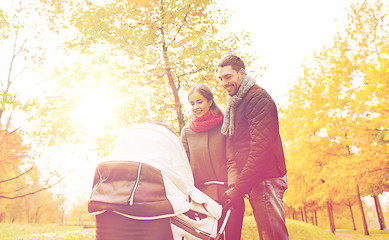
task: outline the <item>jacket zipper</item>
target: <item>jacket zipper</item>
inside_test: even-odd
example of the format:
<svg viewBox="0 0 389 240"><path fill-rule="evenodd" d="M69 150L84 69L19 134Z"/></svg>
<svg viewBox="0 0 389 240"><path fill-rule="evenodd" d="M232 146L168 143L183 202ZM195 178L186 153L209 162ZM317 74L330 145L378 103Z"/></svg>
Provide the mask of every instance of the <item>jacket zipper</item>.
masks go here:
<svg viewBox="0 0 389 240"><path fill-rule="evenodd" d="M141 170L142 164L143 163L139 163L137 174L137 178L133 189L130 197L128 201L129 203L129 205L133 205L134 200L134 196L139 183Z"/></svg>

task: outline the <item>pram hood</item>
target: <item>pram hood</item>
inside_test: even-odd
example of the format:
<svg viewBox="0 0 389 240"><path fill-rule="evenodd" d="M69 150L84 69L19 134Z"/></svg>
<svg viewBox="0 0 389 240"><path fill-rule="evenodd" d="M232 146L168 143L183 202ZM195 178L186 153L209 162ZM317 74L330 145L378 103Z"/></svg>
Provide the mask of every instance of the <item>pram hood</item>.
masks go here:
<svg viewBox="0 0 389 240"><path fill-rule="evenodd" d="M151 123L144 123L128 127L118 136L113 151L105 160L125 160L141 162L152 166L160 170L164 176L171 180L174 185L185 195L189 195L194 187L194 183L193 176L186 153L181 143L176 135L167 128L157 124Z"/></svg>

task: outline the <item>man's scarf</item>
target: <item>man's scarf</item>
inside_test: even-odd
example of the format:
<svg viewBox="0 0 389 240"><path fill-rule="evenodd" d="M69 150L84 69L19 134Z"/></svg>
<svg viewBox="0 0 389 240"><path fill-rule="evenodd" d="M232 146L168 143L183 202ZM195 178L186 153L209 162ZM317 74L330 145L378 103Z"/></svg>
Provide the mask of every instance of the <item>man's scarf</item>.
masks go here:
<svg viewBox="0 0 389 240"><path fill-rule="evenodd" d="M201 117L197 117L193 114L191 118L189 120L189 127L193 130L197 132L200 132L207 131L215 127L223 121L223 116L218 110L215 114L210 110L202 116Z"/></svg>
<svg viewBox="0 0 389 240"><path fill-rule="evenodd" d="M246 75L241 84L236 94L232 96L227 95L227 106L226 111L224 117L224 121L221 129L221 133L228 136L232 136L234 133L234 127L235 111L237 106L242 99L246 94L251 87L255 85L256 81L257 80L249 75Z"/></svg>

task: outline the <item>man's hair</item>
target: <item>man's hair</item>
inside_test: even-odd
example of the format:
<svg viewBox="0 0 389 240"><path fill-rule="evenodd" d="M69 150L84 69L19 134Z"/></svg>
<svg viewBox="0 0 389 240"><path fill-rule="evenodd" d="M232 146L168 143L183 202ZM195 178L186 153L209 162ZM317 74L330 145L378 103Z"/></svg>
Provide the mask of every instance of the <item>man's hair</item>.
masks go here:
<svg viewBox="0 0 389 240"><path fill-rule="evenodd" d="M245 66L243 60L237 56L233 55L228 55L224 57L223 57L219 63L218 66L219 67L231 66L235 71L239 72L241 68L245 69Z"/></svg>

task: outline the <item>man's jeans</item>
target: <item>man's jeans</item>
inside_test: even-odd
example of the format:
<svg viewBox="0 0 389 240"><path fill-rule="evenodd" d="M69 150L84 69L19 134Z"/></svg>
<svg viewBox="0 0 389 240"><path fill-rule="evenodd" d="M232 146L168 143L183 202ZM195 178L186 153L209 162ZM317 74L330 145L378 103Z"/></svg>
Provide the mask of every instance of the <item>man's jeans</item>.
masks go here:
<svg viewBox="0 0 389 240"><path fill-rule="evenodd" d="M252 207L258 230L259 235L261 240L285 240L289 239L288 231L285 224L285 213L283 205L283 195L288 186L287 175L281 177L270 179L265 180L261 182L252 189L249 195L249 200Z"/></svg>

